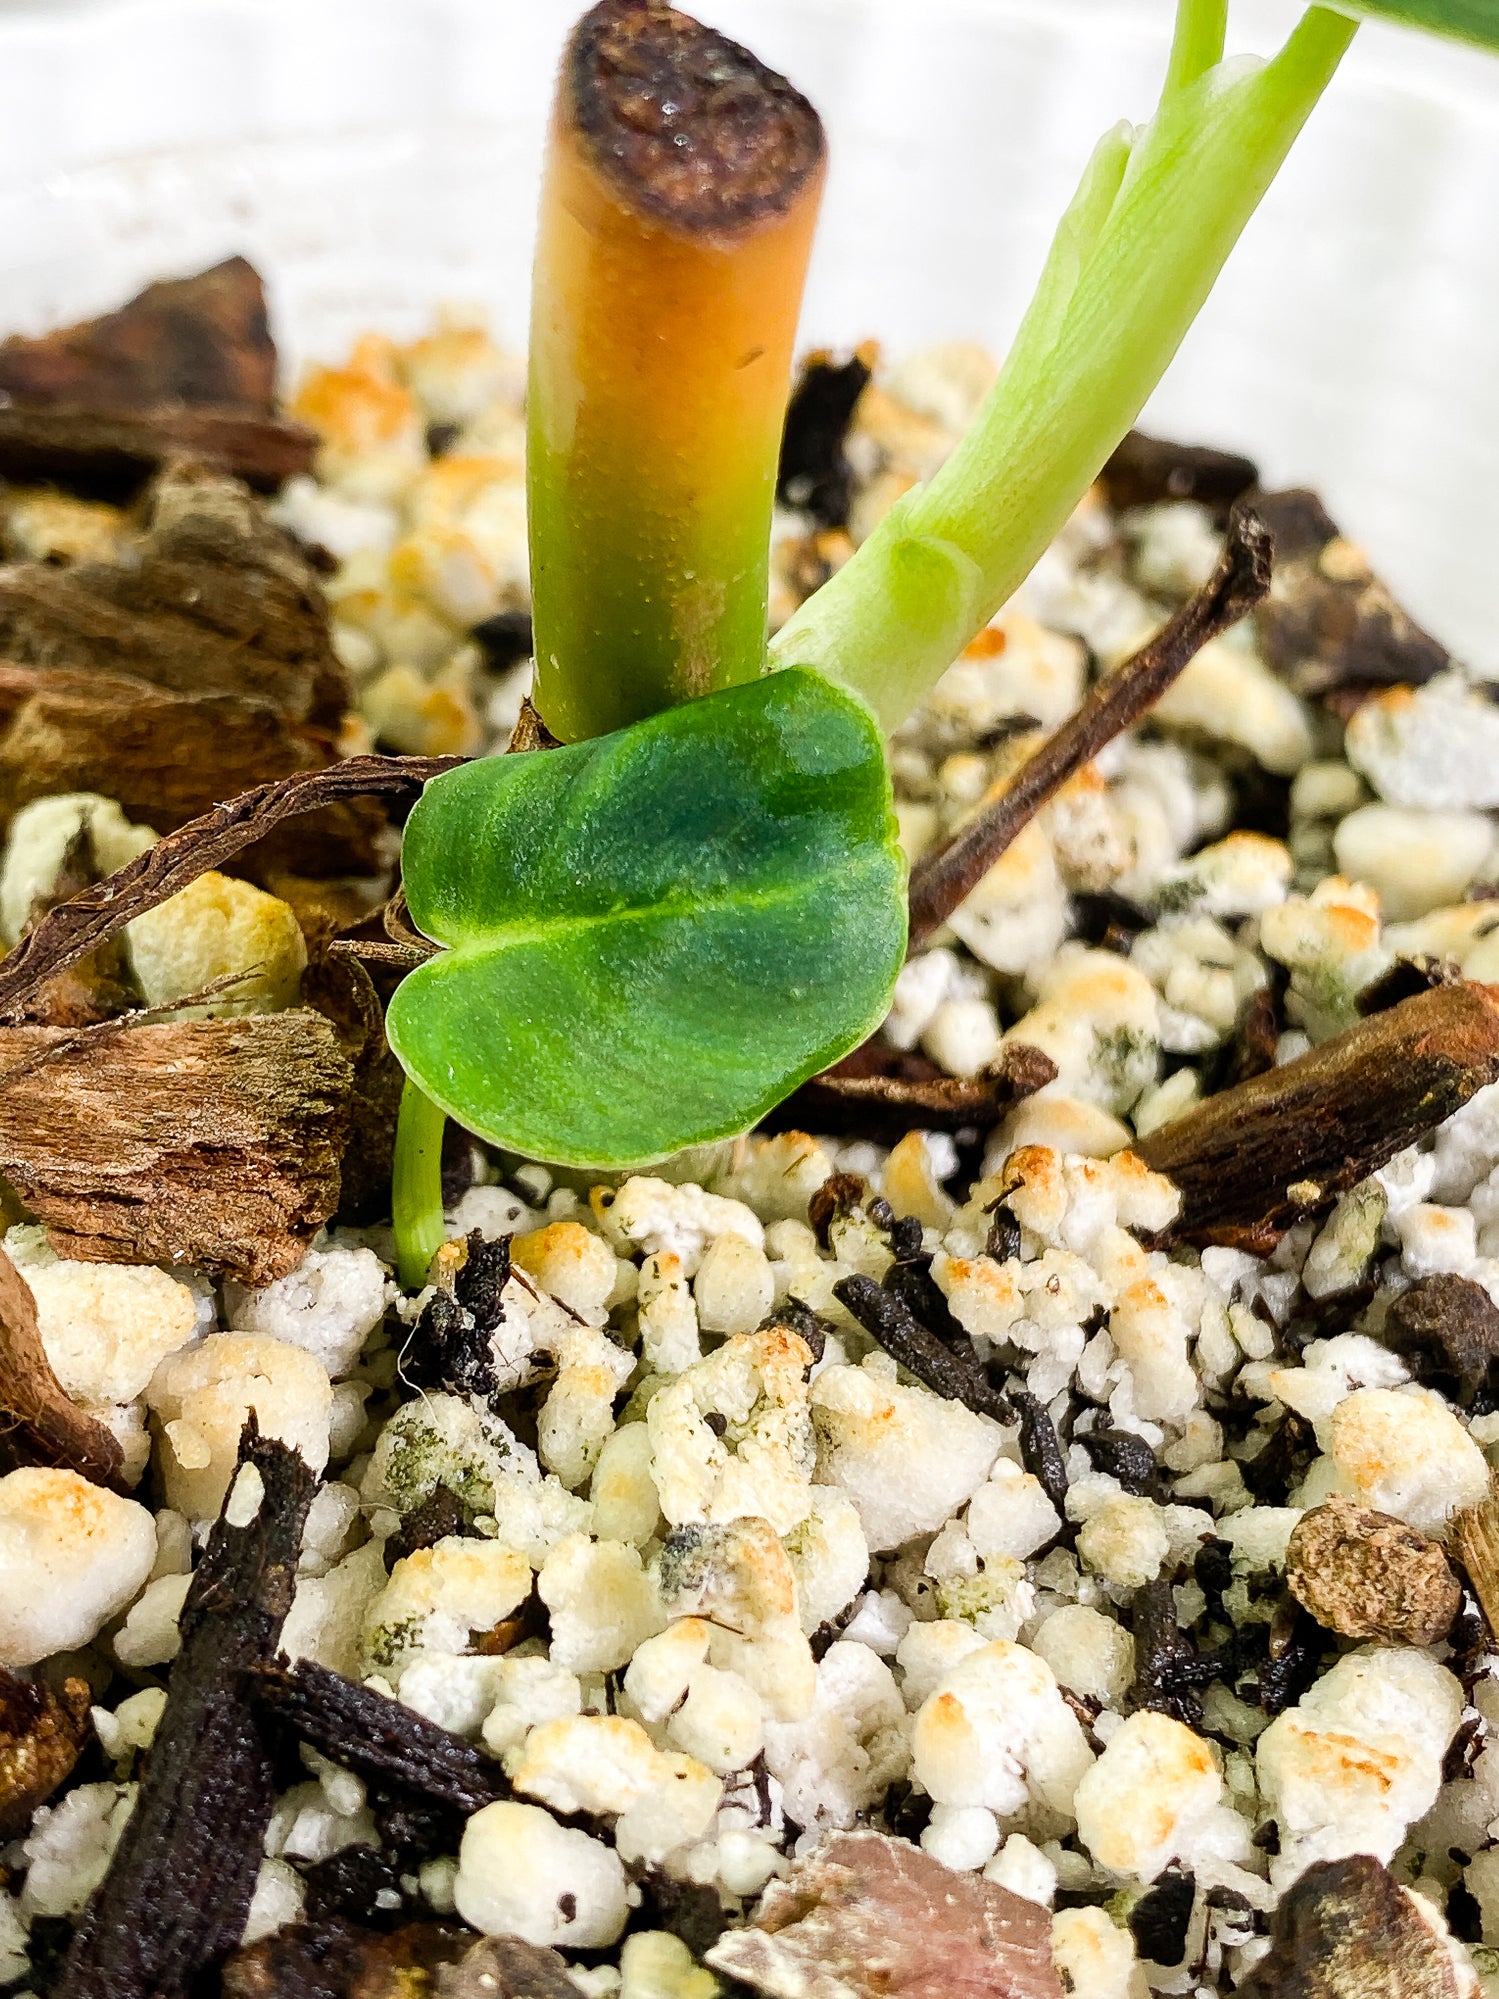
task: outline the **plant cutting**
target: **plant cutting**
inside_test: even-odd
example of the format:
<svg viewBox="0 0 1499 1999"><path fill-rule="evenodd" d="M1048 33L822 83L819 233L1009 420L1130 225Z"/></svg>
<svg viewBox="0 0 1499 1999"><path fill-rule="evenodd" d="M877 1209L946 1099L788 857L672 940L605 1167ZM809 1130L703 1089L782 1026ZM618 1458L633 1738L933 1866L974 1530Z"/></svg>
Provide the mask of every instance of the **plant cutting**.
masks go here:
<svg viewBox="0 0 1499 1999"><path fill-rule="evenodd" d="M1499 47L1499 21L1486 6L1429 0L1311 8L1272 59L1225 59L1228 0L1180 0L1166 82L1150 123L1108 132L1089 161L997 382L962 446L929 484L902 497L860 549L766 645L766 543L794 328L822 175L822 132L811 106L749 54L667 7L603 0L576 29L564 59L548 145L532 317L529 485L538 708L564 747L522 759L490 760L434 782L411 816L403 856L404 889L416 926L443 949L394 995L388 1033L407 1073L394 1192L405 1275L414 1278L442 1236L438 1160L447 1115L506 1148L565 1165L624 1168L740 1130L869 1032L884 1013L903 950L902 882L879 745L1020 584L1138 415L1355 34L1357 13L1374 13Z"/></svg>

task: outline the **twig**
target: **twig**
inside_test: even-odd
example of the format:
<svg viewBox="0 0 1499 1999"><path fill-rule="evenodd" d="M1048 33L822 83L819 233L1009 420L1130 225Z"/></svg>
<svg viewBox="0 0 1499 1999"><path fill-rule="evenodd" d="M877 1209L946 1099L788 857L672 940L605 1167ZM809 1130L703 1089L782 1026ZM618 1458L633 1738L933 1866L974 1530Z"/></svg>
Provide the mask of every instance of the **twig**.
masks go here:
<svg viewBox="0 0 1499 1999"><path fill-rule="evenodd" d="M1204 645L1234 625L1268 593L1273 542L1249 502L1240 501L1230 515L1224 551L1213 577L1136 655L1096 685L1080 707L1037 750L998 799L912 872L909 896L911 944L920 944L948 919L1040 809L1119 734L1136 723L1157 702Z"/></svg>
<svg viewBox="0 0 1499 1999"><path fill-rule="evenodd" d="M223 864L284 821L351 798L375 795L402 798L465 760L457 757L361 756L257 786L180 827L110 877L49 912L0 965L0 1019L14 1019L31 995L47 980L89 954L136 917L161 904L204 873Z"/></svg>

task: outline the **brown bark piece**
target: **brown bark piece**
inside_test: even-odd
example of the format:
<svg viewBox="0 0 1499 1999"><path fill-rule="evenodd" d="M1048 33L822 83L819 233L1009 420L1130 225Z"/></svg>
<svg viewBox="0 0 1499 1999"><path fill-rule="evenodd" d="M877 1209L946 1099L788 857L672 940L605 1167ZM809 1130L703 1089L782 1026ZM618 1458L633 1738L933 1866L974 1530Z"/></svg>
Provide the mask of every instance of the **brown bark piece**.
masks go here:
<svg viewBox="0 0 1499 1999"><path fill-rule="evenodd" d="M248 1670L273 1658L296 1585L296 1568L306 1514L318 1481L296 1451L274 1439L261 1438L252 1415L241 1439L240 1464L253 1467L262 1481L258 1506L246 1525L236 1527L220 1516L192 1580L181 1618L182 1649L171 1670L166 1705L131 1816L103 1881L84 1910L52 1999L180 1999L238 1943L248 1913L276 1791L273 1758L250 1713L245 1686Z"/></svg>
<svg viewBox="0 0 1499 1999"><path fill-rule="evenodd" d="M1481 1393L1491 1392L1495 1364L1499 1362L1499 1309L1481 1285L1453 1273L1440 1273L1417 1280L1392 1303L1381 1331L1382 1342L1407 1359L1420 1381L1449 1389L1462 1408L1471 1409Z"/></svg>
<svg viewBox="0 0 1499 1999"><path fill-rule="evenodd" d="M1458 1109L1480 1088L1499 1077L1499 989L1467 981L1423 992L1368 1018L1290 1063L1239 1083L1140 1141L1134 1148L1150 1168L1169 1177L1183 1193L1182 1211L1170 1234L1173 1239L1228 1245L1264 1255L1299 1218L1320 1210Z"/></svg>
<svg viewBox="0 0 1499 1999"><path fill-rule="evenodd" d="M1491 1634L1499 1639L1499 1480L1492 1479L1488 1497L1477 1505L1460 1511L1451 1522L1449 1536L1453 1552L1463 1567L1473 1587Z"/></svg>
<svg viewBox="0 0 1499 1999"><path fill-rule="evenodd" d="M148 525L130 563L89 562L62 568L36 561L0 567L0 813L7 816L38 796L91 788L117 799L128 814L166 832L250 786L330 763L349 696L347 678L330 645L326 605L315 573L291 537L275 526L242 484L201 467L175 464L151 488ZM378 873L376 837L384 817L365 804L343 804L298 834L294 855L259 854L257 866L294 865L300 874Z"/></svg>
<svg viewBox="0 0 1499 1999"><path fill-rule="evenodd" d="M1461 1588L1440 1545L1392 1517L1337 1496L1303 1515L1289 1541L1286 1577L1290 1591L1324 1628L1348 1637L1424 1647L1435 1643L1449 1631L1461 1605Z"/></svg>
<svg viewBox="0 0 1499 1999"><path fill-rule="evenodd" d="M38 1463L72 1470L94 1482L122 1491L122 1448L111 1431L72 1402L57 1379L41 1340L33 1295L8 1254L0 1248L0 1472L21 1465Z"/></svg>
<svg viewBox="0 0 1499 1999"><path fill-rule="evenodd" d="M258 417L232 412L161 407L140 414L0 405L0 475L18 483L53 483L84 496L117 501L128 498L157 467L175 457L186 456L237 476L258 491L275 492L288 478L311 471L318 446L314 433L286 417Z"/></svg>
<svg viewBox="0 0 1499 1999"><path fill-rule="evenodd" d="M978 1875L956 1874L917 1847L875 1831L834 1834L795 1866L788 1881L771 1883L762 1899L752 1928L727 1932L706 1954L709 1965L776 1999L1062 1999L1063 1988L1052 1961L1049 1912Z"/></svg>
<svg viewBox="0 0 1499 1999"><path fill-rule="evenodd" d="M0 1028L0 1169L49 1230L60 1254L127 1263L184 1261L258 1286L290 1270L337 1205L353 1073L329 1021L309 1008L244 1018L130 1026L116 1022L74 1033L39 1027Z"/></svg>
<svg viewBox="0 0 1499 1999"><path fill-rule="evenodd" d="M266 415L274 411L277 357L268 322L262 280L246 258L235 256L192 276L155 282L115 312L34 338L14 336L0 343L0 394L31 405L137 410L163 403L230 408Z"/></svg>
<svg viewBox="0 0 1499 1999"><path fill-rule="evenodd" d="M458 1963L439 1970L435 1989L439 1999L573 1999L577 1991L562 1955L548 1947L531 1944L518 1937L488 1937L475 1944Z"/></svg>
<svg viewBox="0 0 1499 1999"><path fill-rule="evenodd" d="M90 1687L80 1678L68 1678L58 1694L39 1681L24 1681L0 1669L0 1841L19 1837L27 1830L32 1814L70 1774L89 1732Z"/></svg>
<svg viewBox="0 0 1499 1999"><path fill-rule="evenodd" d="M0 471L12 478L42 478L114 493L129 490L148 468L181 451L215 461L267 488L311 466L316 441L308 431L277 416L275 406L276 359L260 276L244 258L235 257L193 276L154 283L116 312L35 338L12 337L0 344Z"/></svg>
<svg viewBox="0 0 1499 1999"><path fill-rule="evenodd" d="M1282 1899L1274 1917L1271 1951L1239 1989L1246 1999L1470 1999L1478 1986L1462 1945L1440 1933L1414 1897L1372 1855L1358 1854L1348 1858L1313 1863Z"/></svg>
<svg viewBox="0 0 1499 1999"><path fill-rule="evenodd" d="M1270 593L1255 614L1261 648L1268 662L1305 698L1345 694L1398 684L1421 684L1451 665L1446 649L1412 620L1370 570L1362 551L1342 537L1314 493L1293 491L1256 494L1254 503L1276 538L1276 570Z"/></svg>
<svg viewBox="0 0 1499 1999"><path fill-rule="evenodd" d="M798 1130L865 1137L892 1145L914 1126L931 1130L989 1129L1017 1103L1038 1091L1057 1075L1056 1066L1043 1051L1021 1044L1006 1044L996 1062L971 1078L951 1077L921 1055L892 1050L870 1041L806 1083L761 1121L761 1129L772 1131Z"/></svg>

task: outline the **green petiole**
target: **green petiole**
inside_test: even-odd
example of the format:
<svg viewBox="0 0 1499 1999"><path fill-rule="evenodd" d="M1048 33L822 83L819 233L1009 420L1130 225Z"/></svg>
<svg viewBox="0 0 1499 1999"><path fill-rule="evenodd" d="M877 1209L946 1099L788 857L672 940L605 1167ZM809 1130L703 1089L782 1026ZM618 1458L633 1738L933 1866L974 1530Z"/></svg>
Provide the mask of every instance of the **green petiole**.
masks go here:
<svg viewBox="0 0 1499 1999"><path fill-rule="evenodd" d="M1136 134L1120 126L1100 143L1059 230L1039 285L994 389L969 434L930 483L905 495L847 565L802 606L771 645L775 663L810 665L862 693L889 729L910 713L955 656L1023 581L1143 407L1194 320L1224 263L1354 36L1355 22L1324 7L1311 8L1278 56L1266 63L1199 66L1216 47L1224 9L1212 0L1182 0L1168 88L1152 122Z"/></svg>
<svg viewBox="0 0 1499 1999"><path fill-rule="evenodd" d="M441 1174L441 1151L447 1114L429 1099L409 1075L404 1083L397 1124L392 1189L392 1215L397 1244L399 1280L407 1291L418 1291L426 1282L430 1261L445 1237Z"/></svg>

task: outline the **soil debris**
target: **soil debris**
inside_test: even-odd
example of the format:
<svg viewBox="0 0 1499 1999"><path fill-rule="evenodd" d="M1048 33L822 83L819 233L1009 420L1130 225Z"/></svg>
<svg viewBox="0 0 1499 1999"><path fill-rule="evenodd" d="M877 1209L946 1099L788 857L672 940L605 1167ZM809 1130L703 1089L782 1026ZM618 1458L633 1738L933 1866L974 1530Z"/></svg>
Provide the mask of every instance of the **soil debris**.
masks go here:
<svg viewBox="0 0 1499 1999"><path fill-rule="evenodd" d="M387 1935L369 1932L341 1919L316 1923L295 1923L236 1953L222 1968L222 1999L409 1999L450 1988L432 1985L443 1967L458 1964L474 1945L471 1932L435 1922L410 1923Z"/></svg>
<svg viewBox="0 0 1499 1999"><path fill-rule="evenodd" d="M58 1380L42 1344L33 1294L8 1254L0 1248L0 1473L20 1465L40 1464L72 1470L90 1480L124 1493L122 1447L111 1431L71 1401Z"/></svg>
<svg viewBox="0 0 1499 1999"><path fill-rule="evenodd" d="M1372 1855L1356 1854L1348 1858L1314 1862L1282 1898L1273 1921L1271 1950L1240 1989L1250 1999L1470 1999L1477 1988L1460 1947L1455 1947L1437 1918Z"/></svg>
<svg viewBox="0 0 1499 1999"><path fill-rule="evenodd" d="M262 1438L252 1414L240 1442L240 1469L193 1577L180 1622L182 1649L171 1670L166 1705L132 1813L106 1876L84 1910L53 1999L175 1999L238 1944L250 1904L275 1794L273 1762L248 1706L245 1673L272 1658L293 1596L302 1531L317 1480L297 1453L273 1438ZM230 1524L243 1481L258 1492L258 1503L246 1526Z"/></svg>
<svg viewBox="0 0 1499 1999"><path fill-rule="evenodd" d="M1138 1588L1133 1598L1132 1623L1136 1662L1135 1679L1130 1698L1131 1710L1148 1709L1161 1712L1193 1729L1200 1727L1204 1710L1197 1691L1222 1675L1224 1663L1218 1656L1200 1656L1190 1636L1182 1630L1177 1613L1173 1588L1169 1578L1161 1577Z"/></svg>
<svg viewBox="0 0 1499 1999"><path fill-rule="evenodd" d="M1170 1968L1183 1961L1196 1892L1195 1878L1191 1872L1170 1867L1152 1883L1130 1909L1128 1923L1141 1959Z"/></svg>
<svg viewBox="0 0 1499 1999"><path fill-rule="evenodd" d="M23 1680L0 1668L0 1841L20 1837L27 1829L33 1813L68 1778L90 1733L89 1709L92 1697L88 1681L70 1676L56 1693L41 1680Z"/></svg>
<svg viewBox="0 0 1499 1999"><path fill-rule="evenodd" d="M1117 1479L1123 1491L1130 1495L1159 1498L1162 1483L1161 1472L1150 1444L1135 1433L1113 1428L1104 1428L1086 1432L1074 1432L1074 1439L1087 1453L1095 1469Z"/></svg>
<svg viewBox="0 0 1499 1999"><path fill-rule="evenodd" d="M1463 1510L1454 1516L1449 1532L1452 1550L1468 1576L1491 1634L1499 1638L1499 1478L1492 1480L1489 1495L1477 1505Z"/></svg>
<svg viewBox="0 0 1499 1999"><path fill-rule="evenodd" d="M1055 1424L1044 1403L1027 1389L1013 1389L1006 1398L1019 1418L1019 1443L1024 1469L1036 1478L1059 1515L1065 1518L1065 1502L1069 1483L1062 1449Z"/></svg>
<svg viewBox="0 0 1499 1999"><path fill-rule="evenodd" d="M262 1665L253 1676L252 1698L268 1715L318 1751L373 1782L395 1786L468 1815L510 1792L502 1773L469 1743L390 1698L304 1658L293 1667Z"/></svg>
<svg viewBox="0 0 1499 1999"><path fill-rule="evenodd" d="M1337 1496L1305 1514L1291 1533L1285 1578L1291 1594L1327 1629L1347 1637L1423 1646L1435 1644L1451 1627L1461 1605L1461 1588L1440 1545L1393 1517Z"/></svg>
<svg viewBox="0 0 1499 1999"><path fill-rule="evenodd" d="M420 1317L403 1352L402 1372L414 1386L491 1398L498 1382L492 1340L505 1317L501 1294L510 1277L510 1236L488 1240L476 1229L467 1237L462 1261L444 1260L441 1280Z"/></svg>
<svg viewBox="0 0 1499 1999"><path fill-rule="evenodd" d="M1267 1255L1296 1220L1321 1210L1458 1109L1480 1088L1499 1077L1499 997L1492 988L1466 981L1420 993L1366 1019L1289 1063L1221 1092L1140 1141L1135 1149L1150 1168L1171 1178L1183 1195L1181 1214L1169 1234L1176 1240L1221 1244Z"/></svg>
<svg viewBox="0 0 1499 1999"><path fill-rule="evenodd" d="M1052 1961L1049 1912L976 1874L956 1874L917 1847L871 1830L831 1834L811 1855L797 1861L788 1880L771 1882L750 1928L727 1932L707 1954L709 1966L777 1999L950 1999L956 1991L972 1999L1062 1999L1063 1987Z"/></svg>

